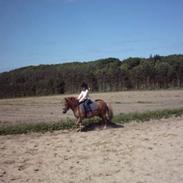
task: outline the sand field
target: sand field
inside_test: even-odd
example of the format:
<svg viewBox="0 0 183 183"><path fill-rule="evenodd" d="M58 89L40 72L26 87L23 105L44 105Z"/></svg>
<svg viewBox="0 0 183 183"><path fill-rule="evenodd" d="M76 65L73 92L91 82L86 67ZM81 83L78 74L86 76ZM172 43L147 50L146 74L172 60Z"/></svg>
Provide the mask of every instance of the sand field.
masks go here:
<svg viewBox="0 0 183 183"><path fill-rule="evenodd" d="M4 183L41 183L39 182L48 183L120 183L124 182L135 183L183 183L183 139L183 118L181 117L141 123L137 123L133 122L125 125L121 128L111 128L104 130L97 130L88 132L60 131L42 134L34 133L26 135L16 135L0 136L0 182Z"/></svg>

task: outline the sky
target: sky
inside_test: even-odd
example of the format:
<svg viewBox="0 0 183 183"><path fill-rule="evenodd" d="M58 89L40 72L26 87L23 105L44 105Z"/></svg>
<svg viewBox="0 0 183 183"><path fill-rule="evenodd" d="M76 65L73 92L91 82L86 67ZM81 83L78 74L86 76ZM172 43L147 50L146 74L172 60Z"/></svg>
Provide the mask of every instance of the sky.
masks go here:
<svg viewBox="0 0 183 183"><path fill-rule="evenodd" d="M76 61L89 61L104 58L113 57L123 59L130 57L148 57L155 54L163 55L178 54L183 54L183 0L0 0L0 72L6 71L17 68L32 65L62 63Z"/></svg>

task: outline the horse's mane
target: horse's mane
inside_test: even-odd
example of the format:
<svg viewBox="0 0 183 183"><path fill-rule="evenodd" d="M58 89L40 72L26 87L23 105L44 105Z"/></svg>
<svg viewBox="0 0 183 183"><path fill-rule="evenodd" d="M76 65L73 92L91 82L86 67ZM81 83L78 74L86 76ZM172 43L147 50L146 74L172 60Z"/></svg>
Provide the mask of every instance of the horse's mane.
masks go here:
<svg viewBox="0 0 183 183"><path fill-rule="evenodd" d="M69 97L65 98L69 104L73 106L77 106L79 103L78 99L75 97Z"/></svg>
<svg viewBox="0 0 183 183"><path fill-rule="evenodd" d="M73 97L66 97L70 100L77 100L77 98L72 96Z"/></svg>

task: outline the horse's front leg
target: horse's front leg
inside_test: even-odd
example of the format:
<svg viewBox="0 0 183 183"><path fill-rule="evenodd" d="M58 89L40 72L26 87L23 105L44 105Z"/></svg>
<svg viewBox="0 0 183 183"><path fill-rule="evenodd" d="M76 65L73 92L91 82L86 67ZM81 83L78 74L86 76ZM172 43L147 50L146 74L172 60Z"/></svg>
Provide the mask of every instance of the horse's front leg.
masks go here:
<svg viewBox="0 0 183 183"><path fill-rule="evenodd" d="M82 127L82 120L79 116L79 118L77 118L76 124L79 128L78 127L78 131L81 131Z"/></svg>

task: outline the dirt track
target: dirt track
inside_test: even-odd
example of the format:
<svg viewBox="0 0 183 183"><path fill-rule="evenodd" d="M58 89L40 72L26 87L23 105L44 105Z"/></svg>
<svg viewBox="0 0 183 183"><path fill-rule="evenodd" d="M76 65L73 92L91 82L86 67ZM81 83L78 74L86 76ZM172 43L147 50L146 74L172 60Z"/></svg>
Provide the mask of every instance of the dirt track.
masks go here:
<svg viewBox="0 0 183 183"><path fill-rule="evenodd" d="M40 134L0 136L0 182L31 183L36 183L40 182L47 183L96 183L119 183L123 182L136 183L183 183L183 177L183 117L181 118L174 118L157 121L152 121L145 123L133 123L127 124L122 128L112 128L105 130L99 130L87 132L75 133L77 132L60 131L52 133Z"/></svg>

